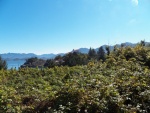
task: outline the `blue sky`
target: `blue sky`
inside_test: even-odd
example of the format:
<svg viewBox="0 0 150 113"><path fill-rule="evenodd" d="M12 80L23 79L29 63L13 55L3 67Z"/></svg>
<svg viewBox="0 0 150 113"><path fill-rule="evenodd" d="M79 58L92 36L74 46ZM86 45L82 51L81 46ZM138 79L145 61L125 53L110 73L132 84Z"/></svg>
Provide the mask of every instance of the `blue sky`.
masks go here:
<svg viewBox="0 0 150 113"><path fill-rule="evenodd" d="M10 52L15 53L34 53L38 54L53 53L69 52L73 49L77 49L81 47L91 47L96 48L102 45L106 44L113 45L118 43L127 42L131 42L135 43L145 39L145 40L150 42L150 0L0 0L0 40L1 44L0 53L6 53Z"/></svg>

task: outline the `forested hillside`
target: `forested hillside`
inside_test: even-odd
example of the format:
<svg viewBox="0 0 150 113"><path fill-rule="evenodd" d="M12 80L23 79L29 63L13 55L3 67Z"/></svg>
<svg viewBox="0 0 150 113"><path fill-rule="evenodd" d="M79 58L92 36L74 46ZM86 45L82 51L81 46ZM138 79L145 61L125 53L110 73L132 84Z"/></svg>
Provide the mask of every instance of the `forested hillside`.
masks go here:
<svg viewBox="0 0 150 113"><path fill-rule="evenodd" d="M107 53L104 58L95 56L91 53L90 60L88 56L81 55L88 59L88 64L72 66L67 65L57 65L52 68L46 67L40 68L21 68L18 70L10 70L0 69L0 113L65 113L150 113L150 47L145 47L142 43L132 48L123 46L119 48L115 47L113 51L109 51L109 48L106 49Z"/></svg>

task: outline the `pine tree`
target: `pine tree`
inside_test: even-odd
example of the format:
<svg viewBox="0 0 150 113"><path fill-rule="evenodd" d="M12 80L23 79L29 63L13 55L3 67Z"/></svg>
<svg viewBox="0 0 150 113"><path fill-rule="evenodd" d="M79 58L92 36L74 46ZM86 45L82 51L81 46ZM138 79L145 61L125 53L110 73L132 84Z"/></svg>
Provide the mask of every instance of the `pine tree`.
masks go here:
<svg viewBox="0 0 150 113"><path fill-rule="evenodd" d="M140 44L141 46L145 46L146 44L145 45L145 40L141 40Z"/></svg>
<svg viewBox="0 0 150 113"><path fill-rule="evenodd" d="M105 48L107 52L108 57L110 53L110 47L109 46L105 46L107 47Z"/></svg>
<svg viewBox="0 0 150 113"><path fill-rule="evenodd" d="M6 61L1 58L1 55L0 57L0 70L3 69L7 69L7 65Z"/></svg>
<svg viewBox="0 0 150 113"><path fill-rule="evenodd" d="M104 62L106 58L105 57L105 52L102 46L98 49L97 56L98 60L102 59Z"/></svg>
<svg viewBox="0 0 150 113"><path fill-rule="evenodd" d="M89 59L95 59L97 55L95 50L91 48L90 47L88 54Z"/></svg>

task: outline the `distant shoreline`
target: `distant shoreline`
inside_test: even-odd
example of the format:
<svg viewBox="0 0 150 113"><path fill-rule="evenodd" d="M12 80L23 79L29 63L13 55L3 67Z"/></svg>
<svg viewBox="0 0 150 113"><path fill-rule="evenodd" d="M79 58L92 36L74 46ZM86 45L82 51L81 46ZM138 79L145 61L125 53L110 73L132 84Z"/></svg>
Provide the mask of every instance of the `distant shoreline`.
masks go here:
<svg viewBox="0 0 150 113"><path fill-rule="evenodd" d="M6 60L8 69L19 69L20 66L24 64L26 60L24 59L8 59Z"/></svg>

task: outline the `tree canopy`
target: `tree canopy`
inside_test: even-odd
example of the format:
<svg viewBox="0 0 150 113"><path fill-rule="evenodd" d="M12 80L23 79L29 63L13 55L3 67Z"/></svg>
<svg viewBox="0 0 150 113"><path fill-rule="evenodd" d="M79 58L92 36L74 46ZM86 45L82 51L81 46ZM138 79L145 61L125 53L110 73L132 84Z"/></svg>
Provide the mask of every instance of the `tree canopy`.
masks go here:
<svg viewBox="0 0 150 113"><path fill-rule="evenodd" d="M0 70L3 69L7 69L7 64L5 60L4 61L0 55Z"/></svg>

